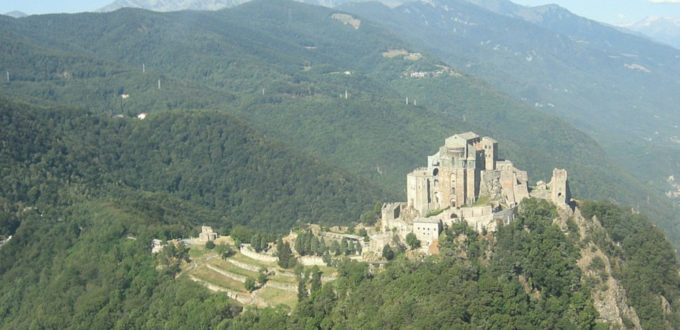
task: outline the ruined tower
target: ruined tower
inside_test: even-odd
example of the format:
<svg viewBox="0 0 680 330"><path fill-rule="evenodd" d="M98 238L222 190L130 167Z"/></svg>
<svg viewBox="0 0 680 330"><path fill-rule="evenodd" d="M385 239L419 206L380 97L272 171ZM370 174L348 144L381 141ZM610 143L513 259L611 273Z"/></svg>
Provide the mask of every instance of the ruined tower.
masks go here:
<svg viewBox="0 0 680 330"><path fill-rule="evenodd" d="M550 184L550 196L551 200L555 205L560 206L567 206L571 198L568 187L567 172L565 169L557 169L557 168L553 170L552 178Z"/></svg>

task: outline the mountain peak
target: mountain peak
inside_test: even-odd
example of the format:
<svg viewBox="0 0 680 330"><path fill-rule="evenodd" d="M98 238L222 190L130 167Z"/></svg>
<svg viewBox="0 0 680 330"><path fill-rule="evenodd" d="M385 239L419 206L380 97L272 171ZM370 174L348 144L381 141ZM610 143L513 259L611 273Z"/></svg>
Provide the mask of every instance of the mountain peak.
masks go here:
<svg viewBox="0 0 680 330"><path fill-rule="evenodd" d="M167 12L167 11L190 10L217 10L225 8L237 6L248 1L249 0L115 0L114 2L100 9L99 11L106 12L113 11L125 7L140 8L155 11Z"/></svg>
<svg viewBox="0 0 680 330"><path fill-rule="evenodd" d="M20 11L12 11L4 14L4 15L9 16L16 18L20 18L28 16L27 14Z"/></svg>
<svg viewBox="0 0 680 330"><path fill-rule="evenodd" d="M655 41L670 45L676 48L680 48L680 18L674 17L651 16L637 22L625 24L620 24L619 26L645 35Z"/></svg>

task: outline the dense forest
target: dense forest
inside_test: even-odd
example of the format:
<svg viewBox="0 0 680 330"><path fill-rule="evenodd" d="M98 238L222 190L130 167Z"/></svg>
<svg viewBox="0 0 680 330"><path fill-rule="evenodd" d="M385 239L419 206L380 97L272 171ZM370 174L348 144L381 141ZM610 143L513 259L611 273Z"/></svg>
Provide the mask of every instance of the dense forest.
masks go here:
<svg viewBox="0 0 680 330"><path fill-rule="evenodd" d="M9 72L0 94L0 241L13 237L0 247L0 329L66 328L197 328L275 329L408 328L607 329L596 308L609 276L620 285L638 319L623 319L624 327L680 328L680 282L676 252L664 234L678 247L677 209L635 177L614 164L594 140L561 120L520 103L405 42L377 24L361 18L358 29L336 18L334 10L287 1L259 0L227 11L162 13L125 9L110 13L32 16L18 20L0 15L0 71ZM422 165L446 136L471 130L500 140L500 155L530 173L531 181L546 180L554 167L568 168L574 194L614 202L580 202L585 222L576 224L575 216L563 223L555 207L544 201L526 200L516 212L516 220L494 232L477 232L461 223L446 229L439 238L439 254L423 258L398 242L383 249L392 262L379 266L345 260L337 262L337 280L322 284L319 277L298 275L298 303L296 309L243 307L222 293L214 293L180 275L189 258L187 247L173 247L151 255L151 241L193 236L202 224L261 249L301 224L352 225L360 221L370 226L380 214L380 203L403 199L406 172ZM307 255L325 255L322 243L309 232L287 247L288 265L296 263L290 248ZM584 270L579 263L589 250L607 255ZM336 257L353 254L357 246L330 247ZM623 202L654 215L651 219L614 203Z"/></svg>
<svg viewBox="0 0 680 330"><path fill-rule="evenodd" d="M153 113L171 110L206 109L229 113L271 138L368 179L395 195L403 194L404 175L417 166L440 145L443 139L457 132L472 131L501 140L500 154L529 172L531 181L547 180L554 166L569 169L573 191L577 196L615 200L660 215L654 220L665 229L674 242L679 235L676 210L666 198L612 162L597 142L560 119L521 103L469 76L369 20L360 18L359 28L344 24L333 16L337 11L289 1L252 1L236 8L212 12L155 13L136 9L124 9L110 13L32 16L22 19L2 17L1 69L10 73L10 81L2 84L7 96L43 105L73 104L95 113L135 115L141 112ZM424 78L413 78L413 73L424 74Z"/></svg>
<svg viewBox="0 0 680 330"><path fill-rule="evenodd" d="M134 118L113 118L80 110L40 108L3 99L0 103L1 150L0 238L14 237L0 248L0 328L81 328L216 327L239 313L242 308L222 295L211 294L204 288L185 279L174 280L179 264L169 267L167 262L150 254L150 240L186 237L201 225L210 223L226 235L233 226L245 224L261 233L281 233L300 221L330 224L347 224L358 219L361 212L372 208L377 200L389 198L390 194L366 181L304 154L295 152L254 132L240 121L220 112L166 112L141 120Z"/></svg>
<svg viewBox="0 0 680 330"><path fill-rule="evenodd" d="M39 109L2 100L0 104L0 121L5 128L0 134L2 141L12 148L2 148L2 172L3 184L0 188L2 199L13 208L3 210L9 214L26 207L35 207L46 212L54 207L67 206L80 199L93 198L131 189L142 191L163 192L220 213L209 223L243 224L274 232L284 232L297 221L333 224L347 224L358 219L362 212L373 207L376 201L392 196L368 181L354 176L324 162L299 153L257 134L240 121L220 112L201 111L187 112L165 112L142 120L130 118L112 118L76 110ZM1 233L11 234L6 227L12 226L10 220Z"/></svg>
<svg viewBox="0 0 680 330"><path fill-rule="evenodd" d="M265 329L274 328L372 328L543 329L609 329L593 306L591 294L599 284L588 281L577 265L584 244L591 239L611 250L612 276L621 282L645 329L674 329L680 325L678 306L680 282L678 263L669 244L647 218L610 203L586 202L582 209L589 219L602 219L603 232L587 233L587 237L581 237L577 226L569 221L566 229L553 222L558 213L547 201L527 200L523 205L515 221L492 234L483 235L462 224L449 228L442 234L439 255L415 261L400 255L377 274L367 265L348 261L340 266L340 280L325 285L302 299L290 317L274 309L246 312L233 324L245 328ZM669 301L668 310L660 301L660 296ZM634 327L630 320L624 320L624 328Z"/></svg>

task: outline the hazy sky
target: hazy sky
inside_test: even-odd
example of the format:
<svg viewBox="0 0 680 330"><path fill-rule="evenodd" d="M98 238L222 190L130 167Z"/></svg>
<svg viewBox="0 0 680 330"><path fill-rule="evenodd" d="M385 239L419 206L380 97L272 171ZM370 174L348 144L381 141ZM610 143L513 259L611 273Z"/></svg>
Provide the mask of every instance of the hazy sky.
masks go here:
<svg viewBox="0 0 680 330"><path fill-rule="evenodd" d="M581 16L612 24L618 23L638 21L650 16L661 16L680 17L680 0L513 0L517 3L532 6L552 3L556 3ZM0 0L0 13L18 10L28 14L60 13L69 12L93 11L114 1L112 0Z"/></svg>
<svg viewBox="0 0 680 330"><path fill-rule="evenodd" d="M5 13L16 10L29 14L62 13L69 13L87 11L94 11L114 1L112 0L0 0L0 13Z"/></svg>
<svg viewBox="0 0 680 330"><path fill-rule="evenodd" d="M640 21L647 17L652 16L680 17L680 0L513 0L513 2L524 5L532 6L555 3L565 8L578 15L611 24Z"/></svg>

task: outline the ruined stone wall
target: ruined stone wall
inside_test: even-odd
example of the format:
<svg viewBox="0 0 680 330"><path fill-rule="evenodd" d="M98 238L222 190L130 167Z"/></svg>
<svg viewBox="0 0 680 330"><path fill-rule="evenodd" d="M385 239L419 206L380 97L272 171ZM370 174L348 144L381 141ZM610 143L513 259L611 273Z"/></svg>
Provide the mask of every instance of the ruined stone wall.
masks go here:
<svg viewBox="0 0 680 330"><path fill-rule="evenodd" d="M488 196L492 200L500 200L501 196L500 171L494 170L492 171L486 170L481 172L480 179L480 189L479 196Z"/></svg>
<svg viewBox="0 0 680 330"><path fill-rule="evenodd" d="M552 178L550 183L551 197L552 202L559 206L566 206L570 200L567 179L567 171L564 169L554 169L553 172Z"/></svg>

